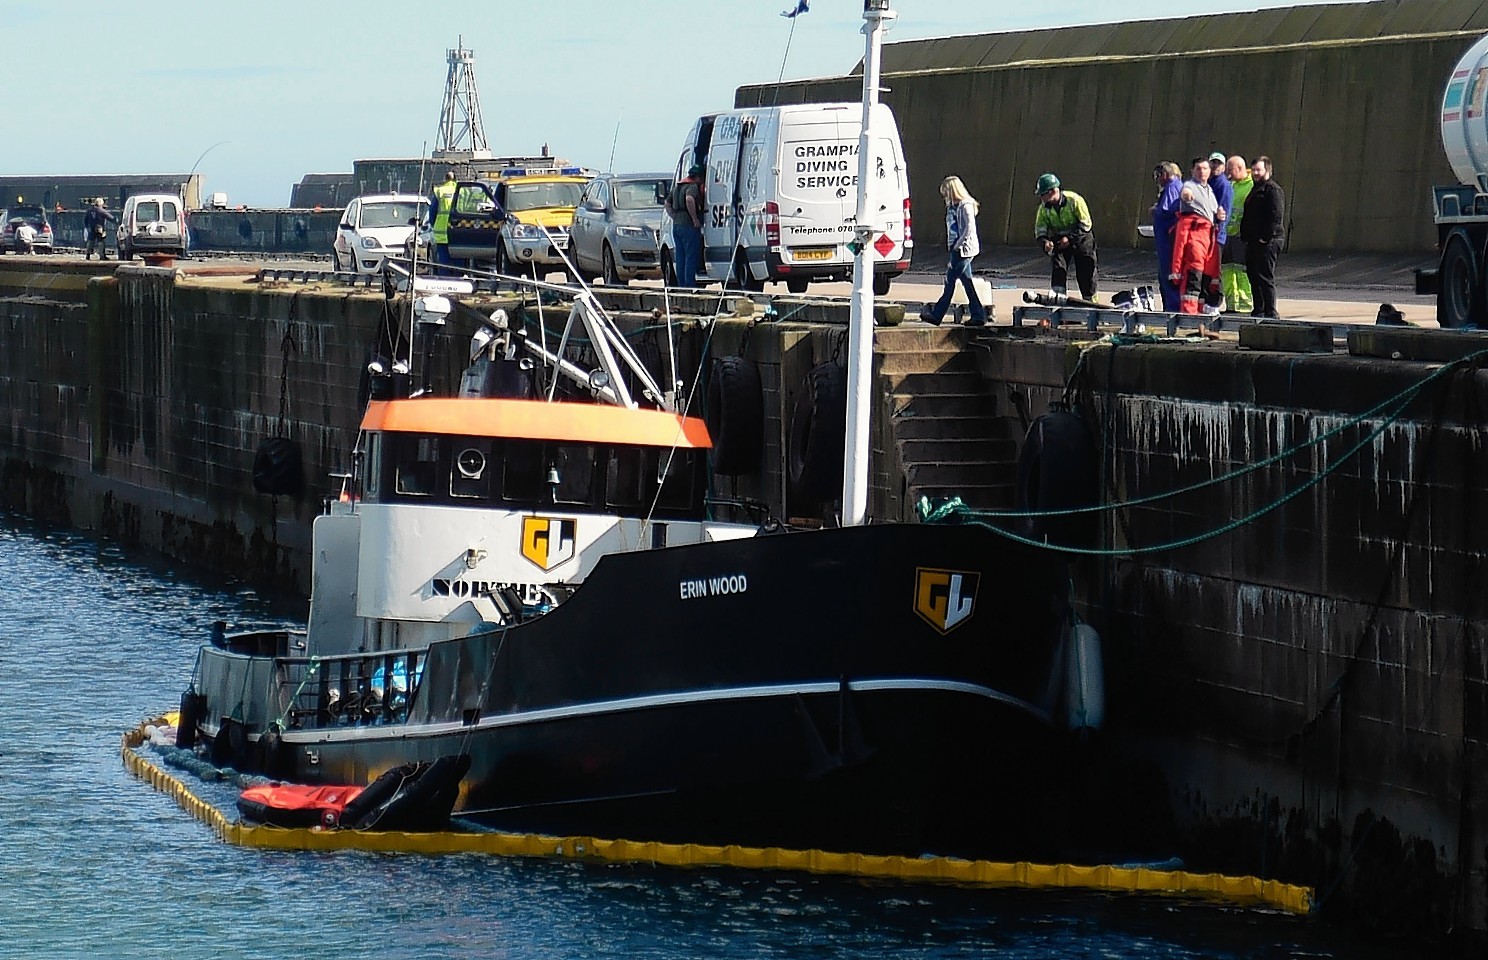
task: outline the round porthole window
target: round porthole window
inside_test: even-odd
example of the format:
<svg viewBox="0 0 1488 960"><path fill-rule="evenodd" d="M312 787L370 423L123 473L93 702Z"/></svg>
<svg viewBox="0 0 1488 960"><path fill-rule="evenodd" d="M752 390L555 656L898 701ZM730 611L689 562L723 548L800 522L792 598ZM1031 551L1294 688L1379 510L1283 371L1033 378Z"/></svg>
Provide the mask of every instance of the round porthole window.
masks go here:
<svg viewBox="0 0 1488 960"><path fill-rule="evenodd" d="M458 454L455 462L461 476L466 479L479 479L483 473L486 466L486 457L480 450L473 448L467 448Z"/></svg>

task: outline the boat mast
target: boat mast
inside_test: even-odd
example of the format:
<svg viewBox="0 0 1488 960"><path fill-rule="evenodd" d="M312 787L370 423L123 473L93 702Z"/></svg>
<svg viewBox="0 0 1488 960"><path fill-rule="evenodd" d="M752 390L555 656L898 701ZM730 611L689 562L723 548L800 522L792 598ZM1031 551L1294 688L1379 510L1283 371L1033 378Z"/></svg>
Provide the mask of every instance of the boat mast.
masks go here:
<svg viewBox="0 0 1488 960"><path fill-rule="evenodd" d="M842 525L863 525L866 521L869 484L872 343L874 322L872 289L875 254L874 242L882 231L871 194L870 168L875 132L872 125L879 94L881 45L884 32L897 15L889 9L890 0L864 0L863 28L866 44L863 72L862 121L858 150L857 203L854 225L854 284L849 323Z"/></svg>

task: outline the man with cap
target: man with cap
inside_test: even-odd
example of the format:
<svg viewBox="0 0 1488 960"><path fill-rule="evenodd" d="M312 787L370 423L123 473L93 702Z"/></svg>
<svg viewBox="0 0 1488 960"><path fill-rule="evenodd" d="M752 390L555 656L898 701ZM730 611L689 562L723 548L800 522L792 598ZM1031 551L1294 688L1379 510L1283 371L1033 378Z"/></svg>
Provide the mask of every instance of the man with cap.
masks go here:
<svg viewBox="0 0 1488 960"><path fill-rule="evenodd" d="M1038 178L1036 191L1041 201L1035 218L1035 238L1051 261L1051 292L1062 295L1066 293L1069 267L1073 264L1082 297L1088 301L1096 298L1096 244L1093 232L1093 223L1086 201L1075 192L1062 190L1059 178L1052 173L1046 173Z"/></svg>
<svg viewBox="0 0 1488 960"><path fill-rule="evenodd" d="M1221 265L1227 240L1227 221L1233 214L1234 198L1233 189L1226 175L1227 159L1223 152L1215 151L1208 158L1210 172L1209 185L1214 192L1218 208L1211 259L1205 270L1206 275L1218 278L1221 274ZM1223 300L1221 287L1216 286L1206 294L1203 313L1218 314Z"/></svg>
<svg viewBox="0 0 1488 960"><path fill-rule="evenodd" d="M85 255L85 260L91 259L96 244L98 249L100 260L107 260L106 227L107 223L117 223L116 218L106 210L104 198L98 197L84 215L84 224L87 243Z"/></svg>
<svg viewBox="0 0 1488 960"><path fill-rule="evenodd" d="M695 287L697 274L701 266L703 217L705 208L703 201L703 178L707 168L695 162L689 169L686 176L675 185L666 200L665 209L673 221L672 232L675 245L674 253L676 285L685 288Z"/></svg>

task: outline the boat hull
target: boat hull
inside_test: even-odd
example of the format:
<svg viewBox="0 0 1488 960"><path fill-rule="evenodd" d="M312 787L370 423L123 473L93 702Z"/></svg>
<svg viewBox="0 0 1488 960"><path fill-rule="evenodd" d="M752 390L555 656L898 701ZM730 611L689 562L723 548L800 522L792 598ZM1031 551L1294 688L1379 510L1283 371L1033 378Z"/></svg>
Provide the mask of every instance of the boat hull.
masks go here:
<svg viewBox="0 0 1488 960"><path fill-rule="evenodd" d="M1051 797L1065 737L1051 717L1060 708L1065 581L1058 563L974 527L888 525L780 535L606 557L569 601L536 621L430 646L418 668L418 682L398 719L356 723L306 713L272 739L274 773L307 782L367 783L389 766L463 752L472 759L455 811L507 829L678 841L838 848L872 852L1033 856L1044 839L1029 824L1058 810ZM283 715L287 663L208 648L199 666L196 694L205 698L201 729L220 736L223 718ZM265 726L237 730L247 761Z"/></svg>

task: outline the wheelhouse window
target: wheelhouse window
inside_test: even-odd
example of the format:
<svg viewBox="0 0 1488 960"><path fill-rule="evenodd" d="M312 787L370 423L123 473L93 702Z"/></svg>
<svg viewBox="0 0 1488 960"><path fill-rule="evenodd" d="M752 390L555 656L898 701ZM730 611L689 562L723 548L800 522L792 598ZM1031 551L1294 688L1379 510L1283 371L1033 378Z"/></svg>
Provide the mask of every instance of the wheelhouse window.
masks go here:
<svg viewBox="0 0 1488 960"><path fill-rule="evenodd" d="M395 464L395 489L398 494L409 496L431 496L439 485L436 481L441 465L439 461L440 445L438 437L400 437Z"/></svg>
<svg viewBox="0 0 1488 960"><path fill-rule="evenodd" d="M548 478L552 488L553 503L573 505L587 505L593 503L595 484L595 446L586 444L551 444L549 448L550 469L556 471L556 484L552 483L553 473Z"/></svg>
<svg viewBox="0 0 1488 960"><path fill-rule="evenodd" d="M534 505L541 501L544 492L545 466L542 443L538 441L509 440L504 443L504 454L502 468L501 498L506 501Z"/></svg>

